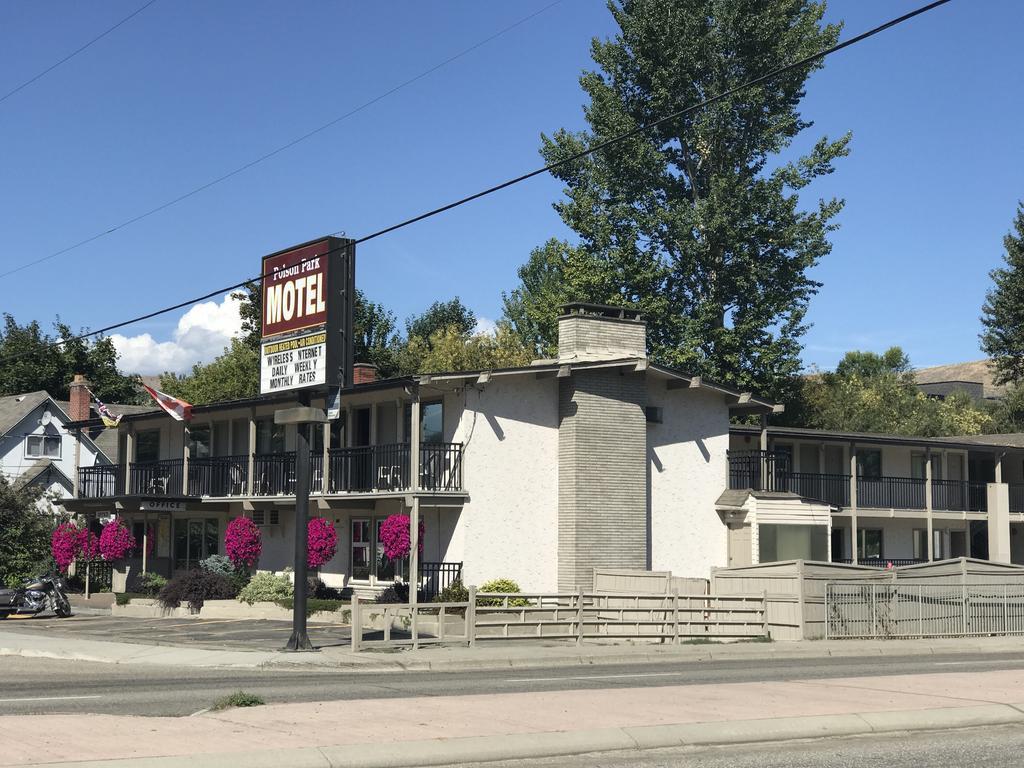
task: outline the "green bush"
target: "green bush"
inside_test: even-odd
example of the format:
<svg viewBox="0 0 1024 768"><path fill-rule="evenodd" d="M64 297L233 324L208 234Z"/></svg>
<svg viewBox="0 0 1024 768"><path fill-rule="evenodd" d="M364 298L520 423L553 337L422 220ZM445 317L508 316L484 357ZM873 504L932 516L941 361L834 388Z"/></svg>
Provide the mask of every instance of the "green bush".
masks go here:
<svg viewBox="0 0 1024 768"><path fill-rule="evenodd" d="M287 576L277 576L269 572L262 572L254 575L251 579L238 594L238 599L251 605L256 602L277 602L281 600L293 598L294 588Z"/></svg>
<svg viewBox="0 0 1024 768"><path fill-rule="evenodd" d="M409 585L401 582L395 582L377 596L374 602L377 604L400 604L409 602Z"/></svg>
<svg viewBox="0 0 1024 768"><path fill-rule="evenodd" d="M147 572L142 574L139 580L139 589L142 595L148 597L156 597L167 584L167 579L159 574Z"/></svg>
<svg viewBox="0 0 1024 768"><path fill-rule="evenodd" d="M306 612L308 617L317 612L337 612L344 606L350 605L347 601L332 599L308 598ZM290 597L274 601L277 605L288 610L292 610L294 606L294 598Z"/></svg>
<svg viewBox="0 0 1024 768"><path fill-rule="evenodd" d="M147 598L151 596L143 593L124 592L126 593L115 593L115 598L117 606L126 606L132 599Z"/></svg>
<svg viewBox="0 0 1024 768"><path fill-rule="evenodd" d="M211 710L221 710L233 707L250 707L264 705L265 701L257 695L248 693L243 691L239 691L228 696L221 698L212 705Z"/></svg>
<svg viewBox="0 0 1024 768"><path fill-rule="evenodd" d="M225 555L214 554L200 561L200 565L203 570L208 572L220 574L229 578L234 573L235 568L230 559Z"/></svg>
<svg viewBox="0 0 1024 768"><path fill-rule="evenodd" d="M206 600L233 598L237 594L229 579L222 575L200 570L193 570L168 582L159 593L158 600L164 608L177 608L185 601L193 612L200 610Z"/></svg>
<svg viewBox="0 0 1024 768"><path fill-rule="evenodd" d="M456 580L447 586L434 598L433 602L442 602L446 603L461 602L468 602L469 596L468 590L463 584L461 580Z"/></svg>
<svg viewBox="0 0 1024 768"><path fill-rule="evenodd" d="M478 587L478 593L516 594L521 592L521 587L514 581L509 579L499 578L486 582ZM503 600L499 598L484 598L478 600L478 604L482 606L499 606L504 604ZM515 598L508 601L509 607L523 607L529 605L529 601L523 598Z"/></svg>

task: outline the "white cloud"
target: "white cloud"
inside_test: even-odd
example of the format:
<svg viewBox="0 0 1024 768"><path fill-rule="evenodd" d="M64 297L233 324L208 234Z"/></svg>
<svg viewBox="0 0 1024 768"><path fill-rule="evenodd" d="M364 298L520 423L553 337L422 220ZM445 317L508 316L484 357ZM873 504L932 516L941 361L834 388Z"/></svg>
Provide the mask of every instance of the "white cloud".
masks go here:
<svg viewBox="0 0 1024 768"><path fill-rule="evenodd" d="M195 305L189 309L180 317L170 340L158 341L148 333L132 336L113 334L111 339L120 356L119 368L126 373L157 374L165 371L186 372L193 364L208 362L221 353L230 342L231 338L239 335L241 330L241 320L239 312L239 301L226 294L221 302L211 301Z"/></svg>
<svg viewBox="0 0 1024 768"><path fill-rule="evenodd" d="M485 333L483 334L493 335L496 331L496 322L488 318L482 316L477 318L477 322L472 333L477 334Z"/></svg>

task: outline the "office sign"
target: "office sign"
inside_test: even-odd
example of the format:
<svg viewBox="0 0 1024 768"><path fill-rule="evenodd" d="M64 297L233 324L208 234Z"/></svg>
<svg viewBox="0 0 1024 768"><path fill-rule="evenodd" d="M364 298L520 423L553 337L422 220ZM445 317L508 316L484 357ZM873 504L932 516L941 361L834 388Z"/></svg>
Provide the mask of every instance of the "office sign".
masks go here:
<svg viewBox="0 0 1024 768"><path fill-rule="evenodd" d="M262 292L261 395L285 391L350 385L352 381L355 247L353 240L326 236L267 256L262 259Z"/></svg>
<svg viewBox="0 0 1024 768"><path fill-rule="evenodd" d="M300 336L292 336L264 341L261 346L261 393L270 394L288 390L327 385L327 333L323 330L311 334Z"/></svg>

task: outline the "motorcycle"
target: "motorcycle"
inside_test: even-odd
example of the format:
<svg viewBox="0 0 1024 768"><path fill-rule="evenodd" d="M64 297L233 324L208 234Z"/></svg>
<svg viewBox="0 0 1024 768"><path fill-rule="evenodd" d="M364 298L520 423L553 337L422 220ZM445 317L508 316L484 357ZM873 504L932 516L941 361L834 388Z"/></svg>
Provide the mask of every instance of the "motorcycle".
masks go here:
<svg viewBox="0 0 1024 768"><path fill-rule="evenodd" d="M26 614L35 615L49 609L61 618L71 616L71 607L65 591L66 587L60 575L42 575L34 579L25 579L20 587L13 589L0 589L0 620L14 614Z"/></svg>

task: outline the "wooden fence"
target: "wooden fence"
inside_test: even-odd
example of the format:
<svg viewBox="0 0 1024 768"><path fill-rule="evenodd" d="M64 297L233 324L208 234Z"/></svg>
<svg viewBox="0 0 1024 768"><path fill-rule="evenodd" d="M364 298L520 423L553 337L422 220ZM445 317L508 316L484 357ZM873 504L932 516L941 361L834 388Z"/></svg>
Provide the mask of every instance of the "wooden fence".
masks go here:
<svg viewBox="0 0 1024 768"><path fill-rule="evenodd" d="M352 650L455 643L473 646L479 641L562 640L576 643L638 640L671 643L768 638L766 595L648 594L602 594L582 591L566 593L479 593L471 586L466 603L369 604L352 597Z"/></svg>

